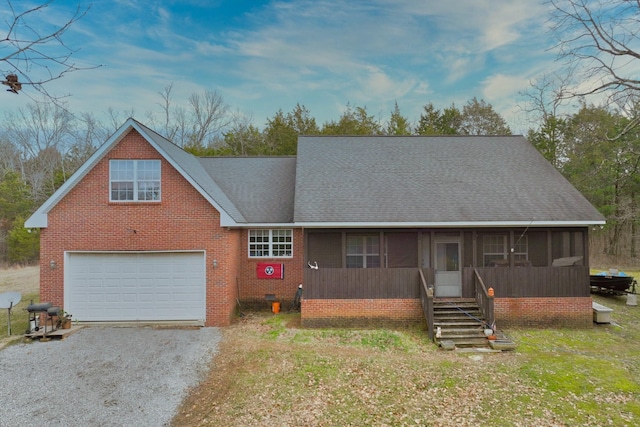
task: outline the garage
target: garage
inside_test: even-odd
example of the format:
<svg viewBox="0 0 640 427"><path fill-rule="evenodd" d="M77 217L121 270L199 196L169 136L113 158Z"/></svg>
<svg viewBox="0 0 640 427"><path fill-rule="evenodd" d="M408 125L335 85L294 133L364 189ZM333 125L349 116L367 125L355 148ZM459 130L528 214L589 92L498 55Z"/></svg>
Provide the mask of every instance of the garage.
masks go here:
<svg viewBox="0 0 640 427"><path fill-rule="evenodd" d="M64 309L69 312L79 321L101 321L118 322L141 321L195 321L204 323L206 298L205 279L205 253L198 252L66 252L65 258Z"/></svg>

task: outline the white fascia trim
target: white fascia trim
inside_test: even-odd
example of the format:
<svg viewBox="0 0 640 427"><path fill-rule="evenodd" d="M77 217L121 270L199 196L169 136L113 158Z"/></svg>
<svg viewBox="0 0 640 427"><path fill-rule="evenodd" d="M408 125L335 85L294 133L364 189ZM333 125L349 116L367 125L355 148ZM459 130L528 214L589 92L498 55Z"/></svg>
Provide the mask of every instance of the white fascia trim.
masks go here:
<svg viewBox="0 0 640 427"><path fill-rule="evenodd" d="M234 225L226 224L220 224L224 227L247 228L275 229L278 228L303 228L300 225L292 223L242 223L244 224L236 223L232 224Z"/></svg>
<svg viewBox="0 0 640 427"><path fill-rule="evenodd" d="M24 228L46 228L48 224L48 217L46 213L36 211L26 220L24 224Z"/></svg>
<svg viewBox="0 0 640 427"><path fill-rule="evenodd" d="M590 221L496 221L474 222L374 222L369 222L365 223L357 222L296 222L293 226L307 228L457 228L480 227L484 228L493 227L538 227L542 226L551 227L604 225L607 221L599 220L594 220Z"/></svg>

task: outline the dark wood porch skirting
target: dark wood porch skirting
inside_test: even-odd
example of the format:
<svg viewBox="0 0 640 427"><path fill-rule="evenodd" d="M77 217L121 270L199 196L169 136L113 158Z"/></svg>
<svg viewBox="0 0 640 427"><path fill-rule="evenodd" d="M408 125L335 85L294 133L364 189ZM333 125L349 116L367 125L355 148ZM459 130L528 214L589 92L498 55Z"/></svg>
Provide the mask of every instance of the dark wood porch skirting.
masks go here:
<svg viewBox="0 0 640 427"><path fill-rule="evenodd" d="M426 324L419 299L306 299L301 302L301 323L303 327L364 327L387 326L405 326L421 324Z"/></svg>

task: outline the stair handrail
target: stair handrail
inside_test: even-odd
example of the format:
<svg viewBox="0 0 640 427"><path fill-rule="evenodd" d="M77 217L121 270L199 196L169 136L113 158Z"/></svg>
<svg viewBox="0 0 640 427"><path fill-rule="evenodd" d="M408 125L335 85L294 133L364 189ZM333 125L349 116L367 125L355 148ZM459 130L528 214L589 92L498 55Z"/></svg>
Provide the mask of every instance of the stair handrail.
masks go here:
<svg viewBox="0 0 640 427"><path fill-rule="evenodd" d="M473 268L474 274L474 280L475 296L478 306L487 325L495 329L494 304L494 296L489 294L488 290L485 285L483 280L476 268Z"/></svg>
<svg viewBox="0 0 640 427"><path fill-rule="evenodd" d="M434 338L434 292L433 287L428 286L422 269L418 269L419 274L420 286L420 298L423 311L425 318L427 322L428 333L428 337L431 342Z"/></svg>

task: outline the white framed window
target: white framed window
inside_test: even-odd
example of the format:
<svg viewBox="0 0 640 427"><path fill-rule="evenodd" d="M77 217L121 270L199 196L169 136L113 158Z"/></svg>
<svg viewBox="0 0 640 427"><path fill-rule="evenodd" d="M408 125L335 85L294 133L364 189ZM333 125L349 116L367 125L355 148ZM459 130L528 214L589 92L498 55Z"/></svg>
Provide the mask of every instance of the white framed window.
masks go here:
<svg viewBox="0 0 640 427"><path fill-rule="evenodd" d="M161 164L160 160L110 160L110 201L160 201L161 189Z"/></svg>
<svg viewBox="0 0 640 427"><path fill-rule="evenodd" d="M504 235L485 235L483 238L483 266L489 266L495 264L496 261L504 260L508 260L508 253L509 249L507 244L508 236ZM525 235L520 237L514 246L514 261L526 261L528 258L528 236Z"/></svg>
<svg viewBox="0 0 640 427"><path fill-rule="evenodd" d="M251 229L248 235L248 249L250 258L287 258L293 256L293 233L291 229Z"/></svg>
<svg viewBox="0 0 640 427"><path fill-rule="evenodd" d="M514 261L528 261L528 235L524 235L519 237L516 242L514 246Z"/></svg>
<svg viewBox="0 0 640 427"><path fill-rule="evenodd" d="M346 240L346 268L380 268L380 237L377 233L373 235L347 235Z"/></svg>
<svg viewBox="0 0 640 427"><path fill-rule="evenodd" d="M483 266L491 266L496 261L507 259L507 235L485 235L483 238Z"/></svg>

